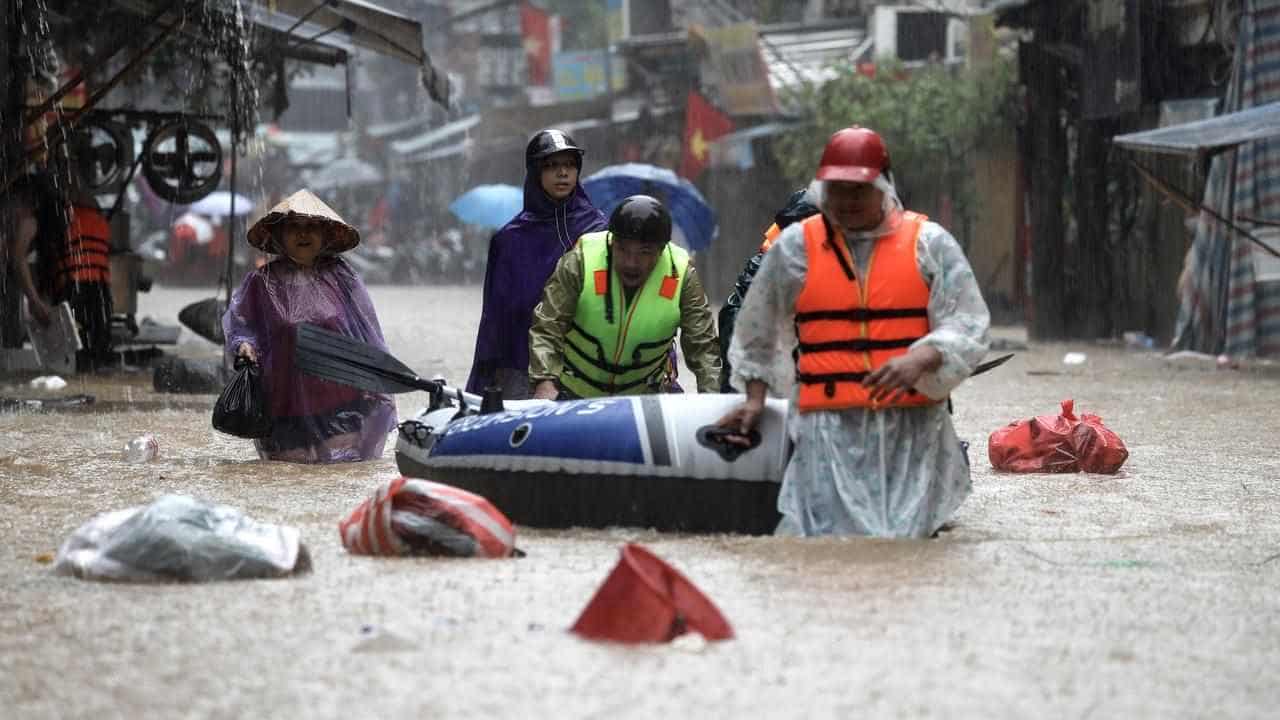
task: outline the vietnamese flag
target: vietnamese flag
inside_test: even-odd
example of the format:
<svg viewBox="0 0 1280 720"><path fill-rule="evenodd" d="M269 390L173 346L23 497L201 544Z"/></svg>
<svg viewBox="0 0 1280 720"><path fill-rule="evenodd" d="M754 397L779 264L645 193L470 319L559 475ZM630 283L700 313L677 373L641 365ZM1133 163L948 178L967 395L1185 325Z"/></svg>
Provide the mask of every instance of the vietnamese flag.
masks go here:
<svg viewBox="0 0 1280 720"><path fill-rule="evenodd" d="M551 73L552 40L551 35L551 17L549 13L533 5L526 0L520 3L520 18L523 48L525 53L529 72L529 84L534 85L546 85L550 83Z"/></svg>
<svg viewBox="0 0 1280 720"><path fill-rule="evenodd" d="M684 140L684 151L679 174L691 180L696 179L703 171L709 162L710 142L732 131L733 124L730 118L716 108L696 91L690 91L687 98Z"/></svg>

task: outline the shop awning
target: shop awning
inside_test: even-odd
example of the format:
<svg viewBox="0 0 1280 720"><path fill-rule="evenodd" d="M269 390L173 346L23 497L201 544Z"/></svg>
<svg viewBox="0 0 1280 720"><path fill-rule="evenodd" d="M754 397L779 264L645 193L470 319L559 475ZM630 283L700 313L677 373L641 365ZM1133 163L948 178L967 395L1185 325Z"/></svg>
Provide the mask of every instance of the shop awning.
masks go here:
<svg viewBox="0 0 1280 720"><path fill-rule="evenodd" d="M1246 143L1280 136L1280 102L1275 102L1202 120L1113 137L1113 143L1131 150L1195 157L1199 161L1209 155ZM1257 245L1270 255L1280 260L1280 251L1266 243L1255 234L1241 227L1237 222L1258 223L1257 219L1242 216L1229 217L1208 204L1199 202L1188 193L1160 179L1155 172L1131 158L1129 163L1159 191L1172 199L1189 212L1194 210L1205 213ZM1233 177L1228 181L1233 195L1235 182Z"/></svg>
<svg viewBox="0 0 1280 720"><path fill-rule="evenodd" d="M421 67L423 86L434 100L447 107L449 97L448 77L433 66L424 48L422 25L415 20L362 0L251 0L252 8L250 19L256 27L278 40L273 50L285 56L330 63L346 61L346 55L356 48L391 57ZM169 4L166 0L114 0L118 5L141 15L150 16Z"/></svg>
<svg viewBox="0 0 1280 720"><path fill-rule="evenodd" d="M454 136L462 134L479 124L482 118L480 114L476 114L432 129L415 137L400 141L393 141L389 144L392 151L398 155L415 155L432 148L433 146Z"/></svg>
<svg viewBox="0 0 1280 720"><path fill-rule="evenodd" d="M742 170L750 169L756 164L751 142L757 139L774 136L802 126L804 123L792 122L771 122L732 132L718 138L710 143L710 166L715 167L732 167Z"/></svg>
<svg viewBox="0 0 1280 720"><path fill-rule="evenodd" d="M414 20L361 0L252 0L259 11L287 15L324 33L338 32L349 39L353 45L413 64L430 64L423 45L421 24ZM300 38L307 38L315 34L295 30L292 34Z"/></svg>
<svg viewBox="0 0 1280 720"><path fill-rule="evenodd" d="M429 119L425 116L417 116L410 118L369 125L365 130L366 134L373 138L382 139L405 134L411 131L418 130L429 123Z"/></svg>
<svg viewBox="0 0 1280 720"><path fill-rule="evenodd" d="M334 33L347 38L354 46L420 66L423 86L437 103L448 106L450 91L447 75L433 66L424 46L422 26L418 21L362 0L253 0L259 13L285 14L296 19L290 35L308 40L322 38Z"/></svg>
<svg viewBox="0 0 1280 720"><path fill-rule="evenodd" d="M1133 150L1165 154L1192 155L1217 152L1246 142L1280 136L1280 101L1199 121L1117 136L1112 139L1115 144Z"/></svg>

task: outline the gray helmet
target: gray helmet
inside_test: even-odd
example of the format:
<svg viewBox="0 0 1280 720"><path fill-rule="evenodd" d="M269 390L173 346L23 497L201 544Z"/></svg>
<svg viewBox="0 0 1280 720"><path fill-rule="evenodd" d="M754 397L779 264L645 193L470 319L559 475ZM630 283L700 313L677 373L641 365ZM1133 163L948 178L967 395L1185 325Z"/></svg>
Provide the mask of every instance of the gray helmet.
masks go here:
<svg viewBox="0 0 1280 720"><path fill-rule="evenodd" d="M537 132L528 143L526 150L526 166L530 169L536 168L541 160L553 154L566 151L573 152L577 159L578 168L581 169L584 150L576 144L570 136L560 130L549 128Z"/></svg>

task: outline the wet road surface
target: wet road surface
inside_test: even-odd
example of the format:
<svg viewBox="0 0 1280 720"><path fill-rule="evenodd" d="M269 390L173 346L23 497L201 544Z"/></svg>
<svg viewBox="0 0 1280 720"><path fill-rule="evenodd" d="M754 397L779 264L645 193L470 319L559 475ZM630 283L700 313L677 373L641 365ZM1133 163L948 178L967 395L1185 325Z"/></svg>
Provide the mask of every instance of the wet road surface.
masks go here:
<svg viewBox="0 0 1280 720"><path fill-rule="evenodd" d="M93 393L100 403L94 411L0 413L0 715L7 717L1009 717L1273 717L1280 695L1270 669L1280 666L1280 419L1280 373L1170 365L1157 355L1104 346L1035 345L1004 366L963 386L955 396L957 431L973 444L974 490L948 533L929 541L681 536L634 529L553 531L521 529L518 541L529 557L509 561L353 558L339 545L336 522L395 470L391 441L380 462L324 467L258 462L250 443L218 434L208 425L213 396L153 394L149 370L71 381L62 394ZM237 506L257 519L297 525L312 553L315 572L294 579L200 585L109 585L55 576L45 562L69 533L94 514L146 502L164 492L183 492ZM585 642L565 631L609 571L625 541L640 541L689 576L719 605L739 635L730 642L630 648ZM1125 440L1132 456L1118 475L998 475L985 459L987 434L1012 420L1052 412L1069 396L1079 412L1096 412ZM480 287L371 288L393 353L419 372L463 384L469 367ZM172 323L178 308L210 292L159 288L141 298L140 312ZM147 431L159 438L160 458L148 465L126 464L120 456L126 441ZM178 354L212 357L214 347L185 333ZM399 395L400 418L408 417L426 397ZM1060 363L1071 349L1089 354L1082 367ZM36 396L9 379L2 395Z"/></svg>

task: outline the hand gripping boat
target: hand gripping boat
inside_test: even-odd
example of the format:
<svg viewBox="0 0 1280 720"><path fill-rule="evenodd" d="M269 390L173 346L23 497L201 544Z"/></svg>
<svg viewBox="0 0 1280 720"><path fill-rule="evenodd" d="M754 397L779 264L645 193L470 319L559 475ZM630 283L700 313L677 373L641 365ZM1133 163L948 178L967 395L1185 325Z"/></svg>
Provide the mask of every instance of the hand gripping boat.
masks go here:
<svg viewBox="0 0 1280 720"><path fill-rule="evenodd" d="M445 386L441 380L424 380L390 355L364 343L309 325L300 325L297 338L298 368L305 372L373 392L427 391L432 397L428 407L401 424L396 447L396 462L402 474L446 483L485 496L516 523L534 527L602 527L623 525L689 532L772 533L779 519L775 504L790 446L785 430L787 402L769 399L749 449L727 444L714 422L743 400L741 395L645 395L569 401L490 401Z"/></svg>

